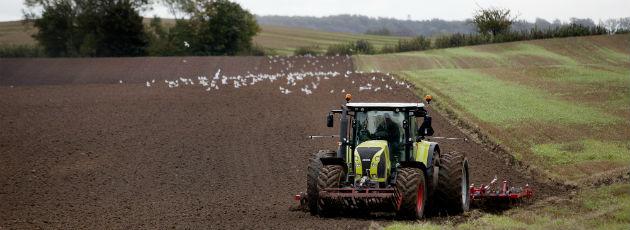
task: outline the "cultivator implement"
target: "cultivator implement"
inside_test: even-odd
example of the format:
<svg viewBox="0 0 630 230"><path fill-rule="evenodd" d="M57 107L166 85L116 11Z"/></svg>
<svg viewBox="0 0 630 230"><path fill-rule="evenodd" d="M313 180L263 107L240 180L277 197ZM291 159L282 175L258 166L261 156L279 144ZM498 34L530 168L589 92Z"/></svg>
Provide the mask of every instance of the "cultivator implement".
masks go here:
<svg viewBox="0 0 630 230"><path fill-rule="evenodd" d="M365 189L343 188L329 188L319 192L319 207L329 210L352 210L375 211L394 211L395 207L395 197L393 188L383 189L379 188ZM295 200L300 202L300 206L299 209L304 210L308 209L307 197L305 193L301 193L295 196Z"/></svg>
<svg viewBox="0 0 630 230"><path fill-rule="evenodd" d="M339 209L360 210L369 211L374 209L381 211L393 211L395 206L394 189L392 188L385 189L381 188L365 189L343 188L329 188L320 192L319 196L320 198L320 206L326 209Z"/></svg>
<svg viewBox="0 0 630 230"><path fill-rule="evenodd" d="M532 190L527 183L524 187L511 187L508 181L504 180L498 185L496 176L488 185L481 184L480 186L476 187L472 183L469 189L471 202L479 206L484 205L508 205L519 204L532 198L534 194L533 188Z"/></svg>

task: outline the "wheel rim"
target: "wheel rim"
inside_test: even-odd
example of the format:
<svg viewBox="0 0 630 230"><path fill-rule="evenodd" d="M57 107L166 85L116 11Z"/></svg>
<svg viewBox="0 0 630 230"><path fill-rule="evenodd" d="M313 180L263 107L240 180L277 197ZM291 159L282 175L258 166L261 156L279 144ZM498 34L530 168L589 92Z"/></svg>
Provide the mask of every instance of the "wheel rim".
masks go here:
<svg viewBox="0 0 630 230"><path fill-rule="evenodd" d="M417 196L417 212L418 214L422 212L423 211L424 195L424 183L420 183L418 187Z"/></svg>

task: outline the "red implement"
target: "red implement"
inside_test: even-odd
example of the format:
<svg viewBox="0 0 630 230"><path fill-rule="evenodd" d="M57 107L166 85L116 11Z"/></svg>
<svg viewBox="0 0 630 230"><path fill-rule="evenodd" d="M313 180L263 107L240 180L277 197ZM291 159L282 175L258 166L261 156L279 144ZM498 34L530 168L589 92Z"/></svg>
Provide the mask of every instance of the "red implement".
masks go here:
<svg viewBox="0 0 630 230"><path fill-rule="evenodd" d="M534 193L527 183L524 188L522 187L510 187L509 183L506 179L499 185L496 184L497 179L495 178L487 185L483 184L476 188L473 183L469 189L471 201L474 203L507 203L512 204L519 203L523 201L528 200L532 198Z"/></svg>

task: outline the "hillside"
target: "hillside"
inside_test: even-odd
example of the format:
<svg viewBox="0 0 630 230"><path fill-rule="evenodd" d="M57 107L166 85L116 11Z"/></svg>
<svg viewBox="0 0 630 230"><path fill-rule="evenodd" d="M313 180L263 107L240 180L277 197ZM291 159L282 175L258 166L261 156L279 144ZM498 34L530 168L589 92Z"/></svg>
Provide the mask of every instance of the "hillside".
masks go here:
<svg viewBox="0 0 630 230"><path fill-rule="evenodd" d="M427 93L436 94L437 106L451 112L485 134L531 167L543 171L553 179L575 184L599 179L610 173L628 172L630 161L630 43L630 35L616 35L540 40L416 52L356 57L355 65L364 71L377 70L396 73L417 85L419 94Z"/></svg>
<svg viewBox="0 0 630 230"><path fill-rule="evenodd" d="M254 38L254 42L266 48L270 48L275 50L281 54L292 54L295 49L299 47L310 46L318 46L320 51L324 51L329 45L355 41L360 39L364 39L369 41L378 49L387 44L397 44L399 39L406 38L404 37L368 35L344 33L327 32L308 29L294 28L290 27L272 26L262 25L262 31Z"/></svg>
<svg viewBox="0 0 630 230"><path fill-rule="evenodd" d="M254 42L268 49L271 49L281 55L290 55L298 47L310 46L317 47L320 51L324 51L330 45L345 42L355 41L359 39L366 39L379 48L386 44L397 44L398 40L405 37L368 35L358 34L342 33L326 32L314 30L279 26L272 26L262 25L262 31L257 34L254 38ZM16 21L10 22L0 22L0 45L7 45L26 44L31 45L37 42L30 36L37 32L30 24L25 26L22 22ZM172 20L164 20L164 24L168 26L173 24Z"/></svg>
<svg viewBox="0 0 630 230"><path fill-rule="evenodd" d="M630 88L630 35L615 35L539 40L394 54L355 57L355 66L362 70L392 72L414 84L418 95L433 94L433 106L478 136L481 141L490 144L496 143L495 151L511 153L516 160L524 163L523 167L539 175L531 180L549 180L577 187L569 195L560 193L553 197L501 213L489 214L459 222L437 225L429 223L417 225L397 223L387 228L392 229L590 229L627 229L630 224L630 185ZM548 191L544 188L537 188L539 192Z"/></svg>

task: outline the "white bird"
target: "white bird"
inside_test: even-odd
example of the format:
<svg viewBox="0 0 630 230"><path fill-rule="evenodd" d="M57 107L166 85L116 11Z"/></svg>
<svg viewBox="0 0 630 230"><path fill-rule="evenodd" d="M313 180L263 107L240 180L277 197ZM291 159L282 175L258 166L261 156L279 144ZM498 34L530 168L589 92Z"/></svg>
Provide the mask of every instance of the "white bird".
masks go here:
<svg viewBox="0 0 630 230"><path fill-rule="evenodd" d="M218 80L220 75L221 69L218 69L218 70L215 74L213 79L216 80Z"/></svg>
<svg viewBox="0 0 630 230"><path fill-rule="evenodd" d="M184 46L188 48L190 47L190 44L186 41L184 41Z"/></svg>

